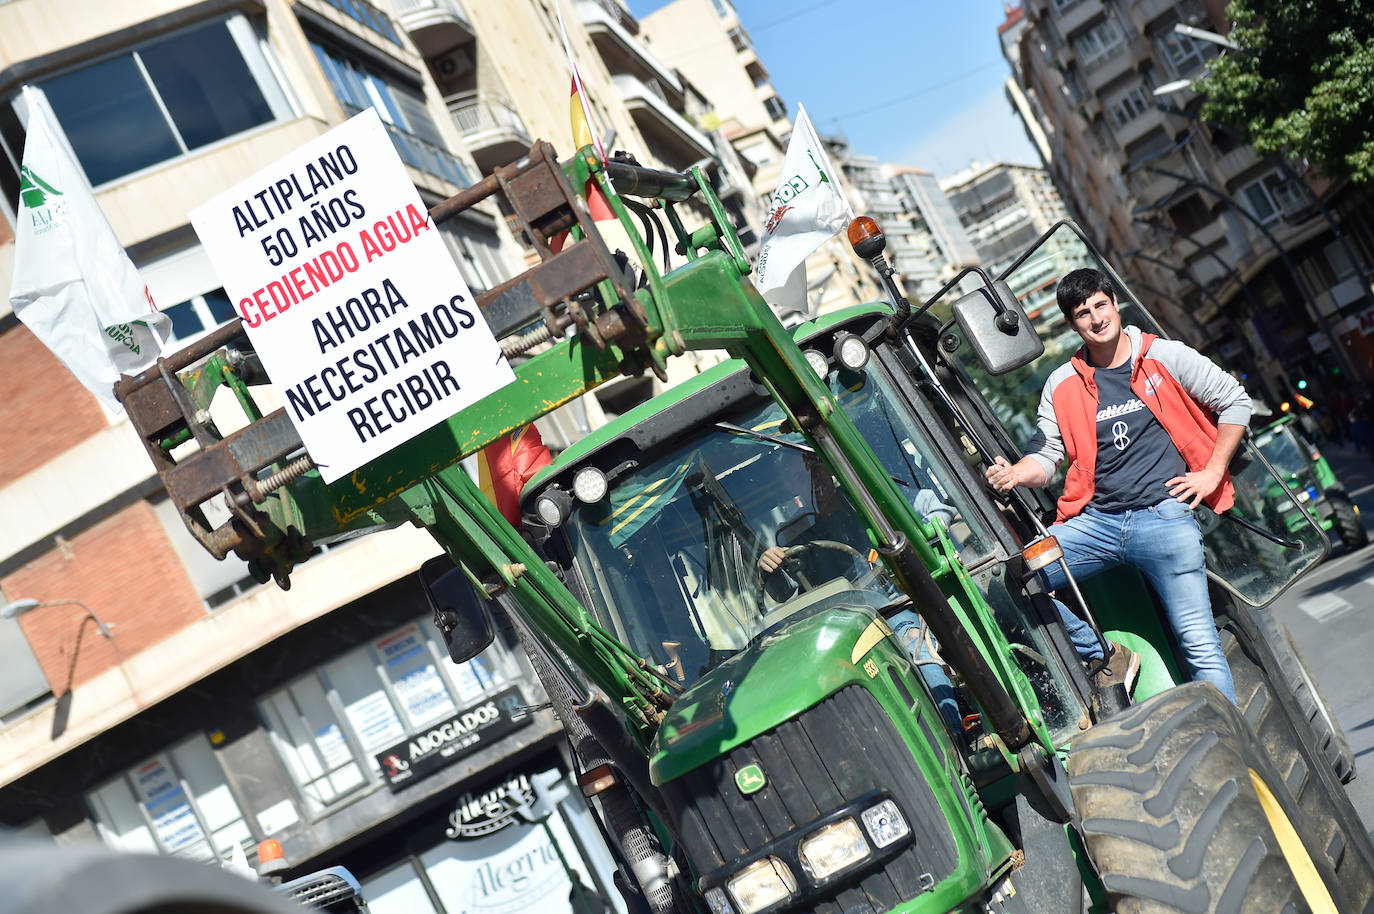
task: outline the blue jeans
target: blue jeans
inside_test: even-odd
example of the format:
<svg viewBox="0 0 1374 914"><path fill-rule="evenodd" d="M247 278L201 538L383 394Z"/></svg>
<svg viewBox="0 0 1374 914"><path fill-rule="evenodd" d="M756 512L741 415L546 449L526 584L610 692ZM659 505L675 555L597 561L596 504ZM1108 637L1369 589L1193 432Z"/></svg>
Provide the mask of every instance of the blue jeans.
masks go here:
<svg viewBox="0 0 1374 914"><path fill-rule="evenodd" d="M1057 538L1075 578L1081 580L1117 565L1135 566L1148 580L1161 600L1193 680L1213 682L1233 703L1237 700L1231 674L1220 644L1209 601L1201 532L1191 509L1171 497L1155 506L1118 513L1104 513L1089 506L1068 521L1049 527L1049 533ZM1056 602L1074 646L1084 660L1097 660L1103 653L1087 623ZM1057 563L1042 570L1047 588L1054 590L1067 584L1063 570Z"/></svg>
<svg viewBox="0 0 1374 914"><path fill-rule="evenodd" d="M936 702L939 712L953 733L963 733L962 720L952 683L942 666L935 662L927 639L922 637L922 620L914 610L905 609L891 616L888 622L898 640L907 651Z"/></svg>

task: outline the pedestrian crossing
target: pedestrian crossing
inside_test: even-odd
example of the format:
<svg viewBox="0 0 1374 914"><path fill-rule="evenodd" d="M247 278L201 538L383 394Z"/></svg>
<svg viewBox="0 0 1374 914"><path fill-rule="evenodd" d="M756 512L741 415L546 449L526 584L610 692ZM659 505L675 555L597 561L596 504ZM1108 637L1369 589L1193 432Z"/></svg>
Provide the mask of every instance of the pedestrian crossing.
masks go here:
<svg viewBox="0 0 1374 914"><path fill-rule="evenodd" d="M1352 604L1335 593L1329 593L1318 594L1298 602L1298 609L1316 621L1323 622L1344 614L1354 608Z"/></svg>

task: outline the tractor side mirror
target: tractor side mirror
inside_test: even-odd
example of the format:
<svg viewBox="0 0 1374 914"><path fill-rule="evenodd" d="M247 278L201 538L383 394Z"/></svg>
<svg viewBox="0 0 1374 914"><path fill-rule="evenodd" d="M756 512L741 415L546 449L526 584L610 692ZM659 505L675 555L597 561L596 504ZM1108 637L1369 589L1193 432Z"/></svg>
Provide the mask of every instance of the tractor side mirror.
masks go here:
<svg viewBox="0 0 1374 914"><path fill-rule="evenodd" d="M450 657L457 664L473 659L494 641L494 629L486 606L487 600L480 595L467 576L446 556L441 555L428 560L420 568L419 577L428 603L434 614L434 622L443 638Z"/></svg>
<svg viewBox="0 0 1374 914"><path fill-rule="evenodd" d="M963 296L953 304L953 315L964 336L972 345L980 362L991 375L1001 375L1032 362L1045 351L1044 343L1035 331L1015 295L1005 281L993 280L991 289L985 286Z"/></svg>

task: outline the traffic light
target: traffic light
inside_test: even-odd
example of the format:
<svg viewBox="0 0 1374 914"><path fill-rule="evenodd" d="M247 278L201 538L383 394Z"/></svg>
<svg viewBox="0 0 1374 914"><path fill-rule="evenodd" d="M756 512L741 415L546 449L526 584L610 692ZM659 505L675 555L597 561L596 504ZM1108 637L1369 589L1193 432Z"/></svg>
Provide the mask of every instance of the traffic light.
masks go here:
<svg viewBox="0 0 1374 914"><path fill-rule="evenodd" d="M1305 379L1301 379L1297 381L1296 386L1298 390L1303 390L1307 389L1308 383Z"/></svg>

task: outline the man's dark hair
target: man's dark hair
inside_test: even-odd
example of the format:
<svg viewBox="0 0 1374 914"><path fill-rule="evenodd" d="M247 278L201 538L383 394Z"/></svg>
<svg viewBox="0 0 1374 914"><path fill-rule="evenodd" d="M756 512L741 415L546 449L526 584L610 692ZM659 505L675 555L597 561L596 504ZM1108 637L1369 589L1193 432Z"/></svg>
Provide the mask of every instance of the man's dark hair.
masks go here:
<svg viewBox="0 0 1374 914"><path fill-rule="evenodd" d="M1080 268L1069 273L1060 280L1056 290L1057 303L1066 319L1071 318L1073 310L1097 292L1105 292L1115 303L1119 298L1112 280L1103 272L1094 268Z"/></svg>

